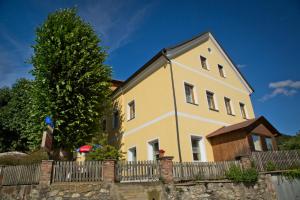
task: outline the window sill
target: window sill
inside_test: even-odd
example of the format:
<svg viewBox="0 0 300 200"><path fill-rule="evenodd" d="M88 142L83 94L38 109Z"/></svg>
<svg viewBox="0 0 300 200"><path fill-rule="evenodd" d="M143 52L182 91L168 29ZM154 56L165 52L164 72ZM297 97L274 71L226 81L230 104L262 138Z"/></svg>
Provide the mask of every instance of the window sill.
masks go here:
<svg viewBox="0 0 300 200"><path fill-rule="evenodd" d="M209 110L217 112L219 112L219 110L213 108L209 108Z"/></svg>
<svg viewBox="0 0 300 200"><path fill-rule="evenodd" d="M185 102L192 105L198 106L200 104L189 102Z"/></svg>
<svg viewBox="0 0 300 200"><path fill-rule="evenodd" d="M131 121L136 118L134 117L129 119L128 118L127 122Z"/></svg>

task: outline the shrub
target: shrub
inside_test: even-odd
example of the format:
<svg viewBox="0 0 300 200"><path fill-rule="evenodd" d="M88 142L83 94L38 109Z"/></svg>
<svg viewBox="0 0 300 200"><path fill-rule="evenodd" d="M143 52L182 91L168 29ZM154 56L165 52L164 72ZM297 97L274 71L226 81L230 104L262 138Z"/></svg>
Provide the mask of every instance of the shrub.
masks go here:
<svg viewBox="0 0 300 200"><path fill-rule="evenodd" d="M298 178L299 180L300 176L300 168L294 168L296 169L292 169L286 172L283 172L283 175L287 178L291 180L292 179Z"/></svg>
<svg viewBox="0 0 300 200"><path fill-rule="evenodd" d="M89 153L86 158L88 160L99 160L101 161L107 159L111 159L120 160L122 158L123 154L118 149L113 146L109 145L105 145L100 148L98 148L95 150Z"/></svg>
<svg viewBox="0 0 300 200"><path fill-rule="evenodd" d="M252 183L256 182L258 178L258 172L253 168L248 169L244 170L241 169L241 168L234 165L229 168L229 169L226 173L226 178L227 178L235 182L239 182Z"/></svg>
<svg viewBox="0 0 300 200"><path fill-rule="evenodd" d="M272 161L268 161L266 165L267 172L268 171L275 171L276 170L276 166Z"/></svg>
<svg viewBox="0 0 300 200"><path fill-rule="evenodd" d="M43 160L48 160L48 153L41 149L36 151L31 153L31 154L23 156L9 155L0 157L0 165L23 165L37 163L41 162Z"/></svg>

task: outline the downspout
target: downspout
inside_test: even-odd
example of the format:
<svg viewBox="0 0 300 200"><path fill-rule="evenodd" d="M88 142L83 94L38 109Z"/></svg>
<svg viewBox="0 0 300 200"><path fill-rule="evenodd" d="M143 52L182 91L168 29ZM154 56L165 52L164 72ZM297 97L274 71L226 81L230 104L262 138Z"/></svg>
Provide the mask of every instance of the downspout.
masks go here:
<svg viewBox="0 0 300 200"><path fill-rule="evenodd" d="M178 151L179 157L179 161L181 164L182 160L181 152L180 139L178 117L177 104L175 90L174 79L172 63L170 59L169 59L165 53L166 53L166 50L164 49L161 51L163 56L168 62L170 66L170 71L172 87L173 99L174 104L175 118L176 129L177 141Z"/></svg>

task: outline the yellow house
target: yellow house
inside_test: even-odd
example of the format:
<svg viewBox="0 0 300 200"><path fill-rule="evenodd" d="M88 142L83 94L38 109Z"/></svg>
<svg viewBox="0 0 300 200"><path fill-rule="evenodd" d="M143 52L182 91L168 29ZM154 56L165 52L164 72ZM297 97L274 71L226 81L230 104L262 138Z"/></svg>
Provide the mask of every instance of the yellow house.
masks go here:
<svg viewBox="0 0 300 200"><path fill-rule="evenodd" d="M256 120L252 105L250 96L254 91L211 33L207 32L172 47L163 49L124 82L116 81L117 86L112 94L116 106L111 120L105 121L107 129L110 134L110 141L115 144L123 143L121 147L127 160L155 160L159 149L163 149L166 156L174 156L174 161L211 161L224 159L213 156L223 151L229 151L234 152L227 159L252 150L264 150L277 148L273 138L278 134L277 130L264 119ZM243 151L239 149L232 150L239 144L227 143L230 139L221 140L223 147L217 139L221 137L229 138L231 134L240 135L239 122L245 134L238 139L233 139L234 142L248 142ZM224 126L228 128L223 131ZM246 125L242 123L248 121ZM233 144L232 148L228 144Z"/></svg>

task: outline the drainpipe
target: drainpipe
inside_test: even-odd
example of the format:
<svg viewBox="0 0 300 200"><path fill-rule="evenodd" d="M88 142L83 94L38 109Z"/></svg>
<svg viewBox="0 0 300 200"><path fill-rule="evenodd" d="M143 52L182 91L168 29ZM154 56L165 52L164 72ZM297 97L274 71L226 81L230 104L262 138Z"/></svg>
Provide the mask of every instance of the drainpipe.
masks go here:
<svg viewBox="0 0 300 200"><path fill-rule="evenodd" d="M172 63L170 59L169 59L165 53L166 53L166 50L162 49L164 50L161 51L163 56L168 62L170 66L170 71L172 87L173 98L175 114L176 133L177 137L177 142L179 158L179 162L181 163L182 161L181 150L180 141L179 128L177 106L175 90L174 80L173 71Z"/></svg>

